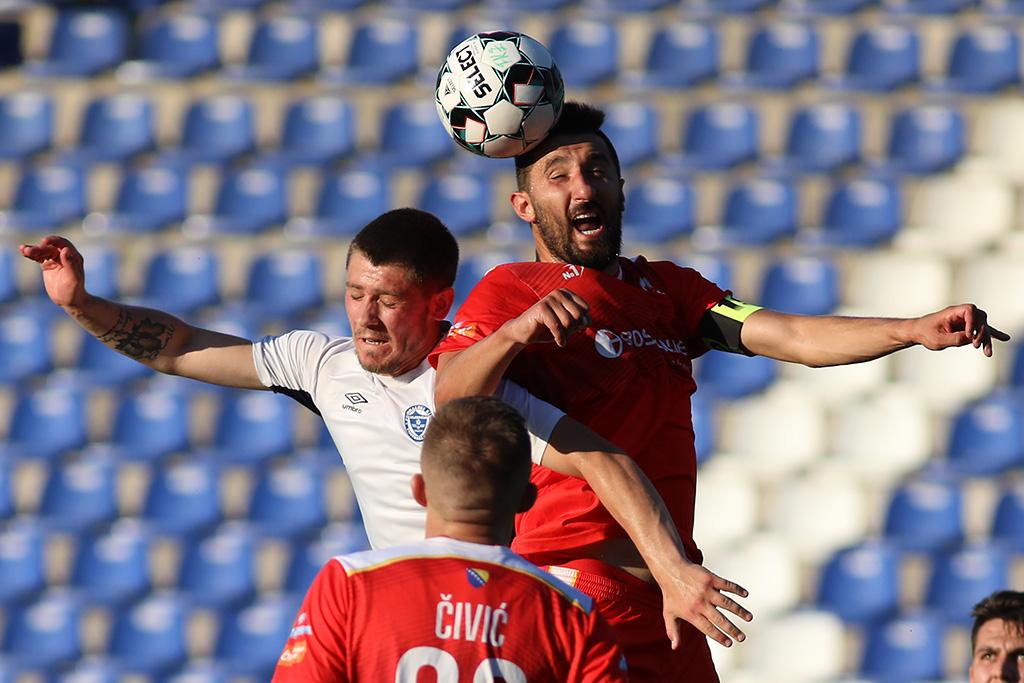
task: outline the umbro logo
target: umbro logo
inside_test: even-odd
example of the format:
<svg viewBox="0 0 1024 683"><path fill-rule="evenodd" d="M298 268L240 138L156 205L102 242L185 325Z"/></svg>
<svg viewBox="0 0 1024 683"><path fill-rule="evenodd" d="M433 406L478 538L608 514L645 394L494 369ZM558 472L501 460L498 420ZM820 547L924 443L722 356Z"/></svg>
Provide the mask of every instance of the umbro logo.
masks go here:
<svg viewBox="0 0 1024 683"><path fill-rule="evenodd" d="M345 393L345 398L353 405L365 404L369 402L363 395L357 392Z"/></svg>

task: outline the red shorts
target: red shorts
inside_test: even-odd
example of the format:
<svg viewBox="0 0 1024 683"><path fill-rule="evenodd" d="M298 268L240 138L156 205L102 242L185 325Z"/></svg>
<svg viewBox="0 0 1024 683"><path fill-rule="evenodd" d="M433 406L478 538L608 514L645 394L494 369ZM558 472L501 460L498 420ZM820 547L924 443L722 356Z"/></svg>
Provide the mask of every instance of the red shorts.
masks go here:
<svg viewBox="0 0 1024 683"><path fill-rule="evenodd" d="M553 575L593 598L601 614L609 621L616 633L628 666L629 680L633 683L718 683L719 679L715 670L706 636L688 623L683 624L683 637L679 649L672 650L665 628L662 610L662 596L657 586L648 583L613 565L590 559L568 561L564 565L544 567Z"/></svg>

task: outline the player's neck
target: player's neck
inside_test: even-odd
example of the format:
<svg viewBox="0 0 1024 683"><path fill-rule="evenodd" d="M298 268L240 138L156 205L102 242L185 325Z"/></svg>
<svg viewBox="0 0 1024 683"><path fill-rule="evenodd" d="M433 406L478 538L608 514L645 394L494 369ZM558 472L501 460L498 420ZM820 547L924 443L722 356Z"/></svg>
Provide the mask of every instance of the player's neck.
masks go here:
<svg viewBox="0 0 1024 683"><path fill-rule="evenodd" d="M560 263L569 265L567 261L554 256L541 244L537 244L535 251L535 261L543 263ZM599 269L602 273L616 278L620 276L620 271L619 258L615 257L606 267Z"/></svg>
<svg viewBox="0 0 1024 683"><path fill-rule="evenodd" d="M499 528L492 525L461 522L455 522L447 520L437 520L428 518L426 529L426 538L441 536L464 542L486 545L508 545L512 535L511 525L503 525Z"/></svg>

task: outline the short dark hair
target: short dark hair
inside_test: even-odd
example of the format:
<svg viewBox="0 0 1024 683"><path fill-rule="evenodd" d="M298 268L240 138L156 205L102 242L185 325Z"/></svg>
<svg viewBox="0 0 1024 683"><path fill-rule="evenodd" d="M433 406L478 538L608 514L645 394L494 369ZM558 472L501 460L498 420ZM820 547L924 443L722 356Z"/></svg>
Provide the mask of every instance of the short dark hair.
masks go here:
<svg viewBox="0 0 1024 683"><path fill-rule="evenodd" d="M358 251L365 255L373 265L399 265L407 267L412 271L415 282L433 285L439 290L451 287L454 282L458 265L459 253L457 242L444 223L431 213L413 208L400 208L383 213L360 230L350 243L346 260L347 267L353 252Z"/></svg>
<svg viewBox="0 0 1024 683"><path fill-rule="evenodd" d="M605 142L609 150L617 173L621 174L620 163L614 146L611 141L601 129L605 119L605 112L599 108L582 102L570 101L564 103L560 116L556 124L548 134L548 138L559 135L594 134ZM517 186L521 190L526 190L528 183L528 173L530 168L537 159L536 155L532 151L515 157ZM543 141L538 147L543 146Z"/></svg>
<svg viewBox="0 0 1024 683"><path fill-rule="evenodd" d="M984 598L974 606L971 615L974 619L971 635L971 650L973 654L976 643L977 632L987 622L994 619L1001 619L1005 622L1015 625L1019 630L1024 631L1024 592L1005 590L995 592Z"/></svg>
<svg viewBox="0 0 1024 683"><path fill-rule="evenodd" d="M498 522L511 517L519 508L531 471L530 442L523 417L512 406L494 397L474 396L454 400L440 408L430 422L424 437L421 454L422 473L433 503L447 508L489 511L491 520Z"/></svg>

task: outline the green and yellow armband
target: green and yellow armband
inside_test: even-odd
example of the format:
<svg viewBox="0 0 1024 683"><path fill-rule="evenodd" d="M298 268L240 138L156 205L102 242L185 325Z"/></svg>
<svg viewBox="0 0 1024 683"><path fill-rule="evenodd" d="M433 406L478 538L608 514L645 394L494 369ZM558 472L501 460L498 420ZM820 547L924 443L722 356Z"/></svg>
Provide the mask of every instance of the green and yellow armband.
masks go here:
<svg viewBox="0 0 1024 683"><path fill-rule="evenodd" d="M751 356L754 355L745 348L741 341L741 328L747 318L762 307L746 303L727 295L724 299L707 311L700 321L699 332L702 340L709 348Z"/></svg>

